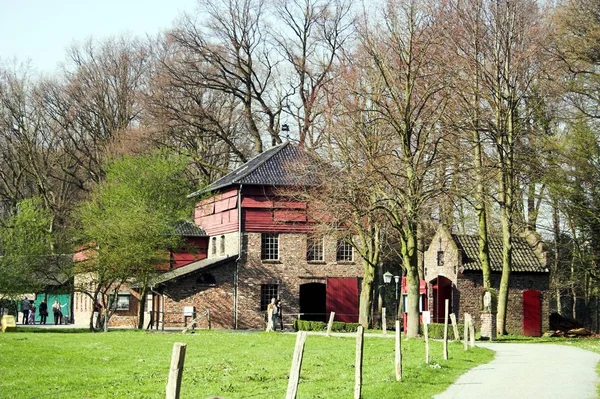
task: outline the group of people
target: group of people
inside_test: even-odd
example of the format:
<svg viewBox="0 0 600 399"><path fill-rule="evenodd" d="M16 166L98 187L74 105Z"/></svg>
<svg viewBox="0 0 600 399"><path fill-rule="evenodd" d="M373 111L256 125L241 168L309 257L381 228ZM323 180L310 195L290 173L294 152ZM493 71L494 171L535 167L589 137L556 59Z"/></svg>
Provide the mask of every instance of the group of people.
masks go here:
<svg viewBox="0 0 600 399"><path fill-rule="evenodd" d="M26 296L21 303L21 309L23 316L23 324L35 324L36 320L36 313L37 309L33 300L29 300ZM62 324L63 313L62 312L62 306L57 299L52 306L52 310L54 318L54 325ZM48 306L44 298L39 305L40 324L46 324L48 314Z"/></svg>
<svg viewBox="0 0 600 399"><path fill-rule="evenodd" d="M283 331L283 325L282 312L281 301L276 298L272 298L271 301L267 307L267 324L266 331L276 331L278 327Z"/></svg>

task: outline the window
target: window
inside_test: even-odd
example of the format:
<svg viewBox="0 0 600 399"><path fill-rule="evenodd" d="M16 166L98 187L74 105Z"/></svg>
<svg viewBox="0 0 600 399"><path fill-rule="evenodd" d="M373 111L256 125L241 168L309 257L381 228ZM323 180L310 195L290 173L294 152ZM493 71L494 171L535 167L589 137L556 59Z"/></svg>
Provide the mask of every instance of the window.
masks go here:
<svg viewBox="0 0 600 399"><path fill-rule="evenodd" d="M260 307L260 311L266 311L269 303L270 303L272 298L278 298L278 284L261 284Z"/></svg>
<svg viewBox="0 0 600 399"><path fill-rule="evenodd" d="M130 308L130 294L128 293L120 293L116 295L116 300L112 296L110 303L110 307L111 309L120 310L129 310Z"/></svg>
<svg viewBox="0 0 600 399"><path fill-rule="evenodd" d="M279 260L279 234L275 233L263 233L261 236L261 260Z"/></svg>
<svg viewBox="0 0 600 399"><path fill-rule="evenodd" d="M338 240L337 246L336 257L336 261L341 262L349 262L353 261L353 248L351 244L345 240Z"/></svg>
<svg viewBox="0 0 600 399"><path fill-rule="evenodd" d="M323 248L323 238L319 237L320 238L312 237L307 237L307 252L306 257L307 261L324 261Z"/></svg>
<svg viewBox="0 0 600 399"><path fill-rule="evenodd" d="M223 234L220 238L220 254L223 255L225 254L225 237Z"/></svg>
<svg viewBox="0 0 600 399"><path fill-rule="evenodd" d="M212 255L216 255L217 251L217 241L216 237L213 237L211 240L212 251Z"/></svg>
<svg viewBox="0 0 600 399"><path fill-rule="evenodd" d="M444 266L444 251L438 251L437 254L437 265L440 266Z"/></svg>

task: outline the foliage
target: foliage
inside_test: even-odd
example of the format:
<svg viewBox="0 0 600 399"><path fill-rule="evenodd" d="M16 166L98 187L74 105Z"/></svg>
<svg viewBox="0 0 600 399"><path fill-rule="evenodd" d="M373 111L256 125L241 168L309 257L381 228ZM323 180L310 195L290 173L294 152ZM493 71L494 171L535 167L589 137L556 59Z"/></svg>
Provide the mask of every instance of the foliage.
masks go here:
<svg viewBox="0 0 600 399"><path fill-rule="evenodd" d="M104 301L109 289L118 289L119 285L128 280L137 280L144 288L157 265L169 261L167 249L179 246L180 238L172 234L174 223L188 213L190 205L185 195L192 191L184 176L185 162L183 158L163 153L155 153L148 155L126 156L113 160L107 167L107 179L93 189L91 199L80 207L77 215L82 234L82 242L95 244L95 255L78 265L78 272L92 272L94 291L90 292L81 287L75 288L86 292L96 301L98 293L102 292Z"/></svg>
<svg viewBox="0 0 600 399"><path fill-rule="evenodd" d="M0 364L0 372L3 377L2 395L7 398L46 397L50 391L56 398L104 398L108 397L153 398L164 397L173 343L182 342L187 344L181 397L207 398L216 395L228 398L271 398L284 396L296 337L291 334L232 332L204 330L185 335L121 331L99 334L24 333L18 332L4 334L0 343L3 360ZM431 342L431 363L440 364L439 369L423 364L424 342L419 339L403 340L403 381L395 381L394 362L394 339L365 336L364 350L363 397L368 398L419 398L430 397L446 389L459 375L479 364L489 362L493 357L493 352L482 348L465 351L460 343L449 344L450 360L443 361L441 342ZM329 398L352 397L354 383L355 341L353 333L348 338L340 337L309 336L306 340L298 398ZM37 376L35 378L21 378L24 374Z"/></svg>
<svg viewBox="0 0 600 399"><path fill-rule="evenodd" d="M19 202L14 214L9 216L0 229L0 246L2 253L0 259L0 292L8 296L35 291L48 282L48 278L54 270L49 266L52 253L52 236L49 229L52 221L52 215L43 205L39 198L30 198Z"/></svg>

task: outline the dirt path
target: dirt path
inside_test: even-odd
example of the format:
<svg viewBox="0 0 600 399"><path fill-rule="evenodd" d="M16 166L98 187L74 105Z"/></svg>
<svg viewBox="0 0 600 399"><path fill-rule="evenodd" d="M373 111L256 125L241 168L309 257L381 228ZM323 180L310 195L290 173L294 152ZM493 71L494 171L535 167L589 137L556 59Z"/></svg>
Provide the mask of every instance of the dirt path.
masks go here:
<svg viewBox="0 0 600 399"><path fill-rule="evenodd" d="M569 346L546 344L479 343L476 345L496 351L495 359L490 363L478 366L463 375L443 393L434 397L439 399L458 398L464 399L475 398L479 399L508 398L528 399L533 398L587 399L597 397L596 384L600 382L596 373L596 366L600 360L600 354Z"/></svg>

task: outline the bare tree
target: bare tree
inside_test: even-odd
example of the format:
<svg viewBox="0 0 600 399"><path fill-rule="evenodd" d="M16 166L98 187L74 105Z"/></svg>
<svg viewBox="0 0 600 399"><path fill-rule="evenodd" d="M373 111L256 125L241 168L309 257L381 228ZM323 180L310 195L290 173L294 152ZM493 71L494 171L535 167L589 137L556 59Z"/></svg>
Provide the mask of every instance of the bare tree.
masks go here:
<svg viewBox="0 0 600 399"><path fill-rule="evenodd" d="M298 140L301 147L318 147L323 133L322 113L327 109L326 93L333 82L333 70L339 57L353 32L353 26L350 11L350 3L340 0L333 1L311 0L282 0L275 3L274 15L280 22L272 33L273 39L283 57L291 67L291 95L287 98L285 110L295 121L298 128Z"/></svg>

